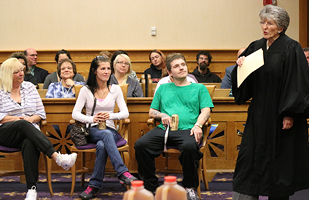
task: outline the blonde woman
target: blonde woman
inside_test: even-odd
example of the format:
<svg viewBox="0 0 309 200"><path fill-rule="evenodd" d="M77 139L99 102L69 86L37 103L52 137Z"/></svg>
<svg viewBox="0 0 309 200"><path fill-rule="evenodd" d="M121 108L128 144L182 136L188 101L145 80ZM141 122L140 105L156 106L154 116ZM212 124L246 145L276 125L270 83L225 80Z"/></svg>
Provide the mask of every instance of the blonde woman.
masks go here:
<svg viewBox="0 0 309 200"><path fill-rule="evenodd" d="M36 184L38 177L38 164L40 153L41 152L57 162L57 164L67 170L74 165L77 156L76 153L68 155L64 155L57 153L49 139L41 132L38 125L41 120L46 118L44 107L40 97L34 85L30 82L24 81L24 66L17 58L10 58L3 62L0 68L0 145L3 146L13 148L20 148L22 152L26 180L28 192L27 193L26 200L37 200Z"/></svg>
<svg viewBox="0 0 309 200"><path fill-rule="evenodd" d="M114 74L112 74L110 80L111 84L129 84L127 97L144 97L143 92L141 87L138 81L128 76L132 73L132 68L130 59L127 55L123 54L119 54L115 59L113 64L114 70Z"/></svg>

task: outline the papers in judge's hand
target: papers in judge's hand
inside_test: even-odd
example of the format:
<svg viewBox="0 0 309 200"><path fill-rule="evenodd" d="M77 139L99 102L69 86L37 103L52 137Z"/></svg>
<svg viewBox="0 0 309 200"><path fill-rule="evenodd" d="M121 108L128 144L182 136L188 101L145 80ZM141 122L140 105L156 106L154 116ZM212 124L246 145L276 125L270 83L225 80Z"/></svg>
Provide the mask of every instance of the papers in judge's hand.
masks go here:
<svg viewBox="0 0 309 200"><path fill-rule="evenodd" d="M239 87L246 78L253 72L259 68L264 65L263 52L263 51L264 50L260 49L245 57L245 59L241 67L239 66L238 65L237 72L237 87Z"/></svg>

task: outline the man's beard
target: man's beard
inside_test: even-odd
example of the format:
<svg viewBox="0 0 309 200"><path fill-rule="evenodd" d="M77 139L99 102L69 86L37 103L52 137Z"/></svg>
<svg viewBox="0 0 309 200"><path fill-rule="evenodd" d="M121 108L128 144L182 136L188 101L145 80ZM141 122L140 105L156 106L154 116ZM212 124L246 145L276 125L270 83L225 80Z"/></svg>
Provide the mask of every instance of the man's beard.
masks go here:
<svg viewBox="0 0 309 200"><path fill-rule="evenodd" d="M207 69L208 65L205 63L201 63L200 66L200 70L205 71L203 70Z"/></svg>

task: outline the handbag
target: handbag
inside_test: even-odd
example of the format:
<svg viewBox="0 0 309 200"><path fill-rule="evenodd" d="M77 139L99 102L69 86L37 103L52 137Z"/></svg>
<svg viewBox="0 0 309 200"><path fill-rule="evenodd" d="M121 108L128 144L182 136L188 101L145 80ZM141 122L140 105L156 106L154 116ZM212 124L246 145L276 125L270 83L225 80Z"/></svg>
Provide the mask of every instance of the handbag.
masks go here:
<svg viewBox="0 0 309 200"><path fill-rule="evenodd" d="M87 140L86 136L89 135L90 131L90 124L88 124L88 126L84 123L77 121L72 125L70 132L70 136L72 141L75 145L76 146L80 146L87 145ZM93 115L96 105L96 99L94 96L94 104L92 110L91 116Z"/></svg>

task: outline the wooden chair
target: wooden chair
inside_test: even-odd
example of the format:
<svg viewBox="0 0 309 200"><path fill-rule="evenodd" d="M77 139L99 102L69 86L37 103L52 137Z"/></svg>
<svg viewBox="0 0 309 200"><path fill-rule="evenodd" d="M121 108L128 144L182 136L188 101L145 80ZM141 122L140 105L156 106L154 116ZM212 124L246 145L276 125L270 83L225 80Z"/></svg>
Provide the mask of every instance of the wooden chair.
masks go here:
<svg viewBox="0 0 309 200"><path fill-rule="evenodd" d="M89 169L85 167L85 154L88 153L96 153L96 144L90 143L84 146L78 146L72 145L69 150L73 153L80 153L81 159L81 169L77 170L76 168L76 164L71 168L72 180L71 191L70 195L72 196L73 195L76 179L76 173L81 173L81 186L83 187L84 185L85 173L89 172ZM126 118L128 119L119 120L115 120L114 122L116 127L118 127L118 131L123 138L122 140L118 140L116 144L123 160L125 165L129 166L130 157L129 156L129 148L128 139L129 129L130 119ZM126 85L120 85L121 88L124 96L125 101L127 104L127 98L128 84L124 84ZM78 96L80 88L75 91L76 93L76 99ZM117 105L115 107L115 112L119 112L119 109ZM75 122L76 121L72 120L70 122L71 124ZM127 186L127 189L129 189L129 186Z"/></svg>
<svg viewBox="0 0 309 200"><path fill-rule="evenodd" d="M48 89L37 89L38 92L41 98L45 98L46 94Z"/></svg>
<svg viewBox="0 0 309 200"><path fill-rule="evenodd" d="M203 156L201 160L200 158L198 169L199 180L199 184L197 190L198 195L201 200L201 194L200 183L201 177L203 181L207 190L209 189L206 173L206 152L207 146L206 146L209 133L211 125L211 118L209 118L207 122L204 124L203 129L204 136L202 141L200 145L200 150L203 154ZM180 154L179 150L172 147L167 147L167 151L164 151L165 155L165 170L166 175L169 173L175 173L175 171L169 169L168 166L168 162L169 154ZM214 94L214 93L216 86L214 85L207 85L206 88L207 88L211 98L212 101ZM147 120L147 124L150 130L156 127L155 120L152 118Z"/></svg>
<svg viewBox="0 0 309 200"><path fill-rule="evenodd" d="M215 85L216 87L216 89L220 89L221 85L221 83L200 83L206 86L209 85Z"/></svg>
<svg viewBox="0 0 309 200"><path fill-rule="evenodd" d="M154 92L156 88L157 83L153 83L151 77L151 75L149 74L147 74L147 81L144 74L142 74L141 77L141 86L143 90L143 92L146 98L147 97L152 97L154 96Z"/></svg>
<svg viewBox="0 0 309 200"><path fill-rule="evenodd" d="M142 74L141 77L140 81L141 79L140 84L143 91L144 96L147 97L146 90L146 83L145 74Z"/></svg>
<svg viewBox="0 0 309 200"><path fill-rule="evenodd" d="M14 159L14 160L19 162L22 166L23 164L22 160L22 154L21 149L17 148L10 148L3 146L0 145L0 162L4 162L10 158L17 156L18 156L18 160L16 159ZM45 170L44 172L40 171L40 173L44 173L46 174L46 178L50 194L53 198L53 191L51 183L51 159L50 159L45 155L42 153L41 153L43 160L44 158L45 166ZM9 176L14 176L18 175L22 177L20 178L23 179L24 173L23 167L21 167L21 171L20 169L12 169L5 171L0 171L0 177ZM42 127L44 127L47 123L46 119L41 122ZM42 129L43 134L44 133L44 129Z"/></svg>
<svg viewBox="0 0 309 200"><path fill-rule="evenodd" d="M44 83L38 83L38 89L43 89Z"/></svg>
<svg viewBox="0 0 309 200"><path fill-rule="evenodd" d="M231 89L215 89L214 96L217 97L229 97L229 96Z"/></svg>

